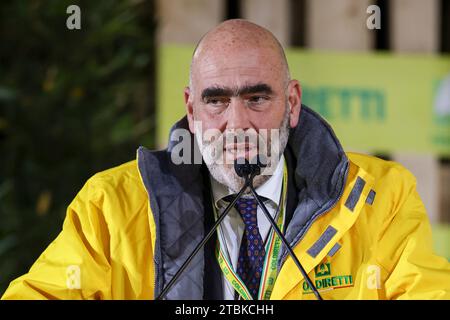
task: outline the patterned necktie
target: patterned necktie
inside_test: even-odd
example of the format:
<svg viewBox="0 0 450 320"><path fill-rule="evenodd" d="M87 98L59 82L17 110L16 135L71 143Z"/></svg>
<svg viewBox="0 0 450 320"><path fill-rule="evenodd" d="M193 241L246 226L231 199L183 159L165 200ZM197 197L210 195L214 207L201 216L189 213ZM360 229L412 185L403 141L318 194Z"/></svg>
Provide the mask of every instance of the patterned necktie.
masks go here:
<svg viewBox="0 0 450 320"><path fill-rule="evenodd" d="M241 244L237 265L237 274L242 279L250 293L255 301L258 297L258 294L263 265L264 264L265 252L264 244L258 228L257 219L257 206L256 199L252 197L253 198L241 198L236 202L236 206L245 224L245 228Z"/></svg>

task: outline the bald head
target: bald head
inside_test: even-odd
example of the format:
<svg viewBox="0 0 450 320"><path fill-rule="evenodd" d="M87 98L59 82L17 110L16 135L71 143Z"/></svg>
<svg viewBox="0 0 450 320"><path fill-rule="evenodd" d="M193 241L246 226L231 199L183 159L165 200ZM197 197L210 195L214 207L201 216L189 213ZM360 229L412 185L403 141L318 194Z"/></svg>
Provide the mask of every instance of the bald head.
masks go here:
<svg viewBox="0 0 450 320"><path fill-rule="evenodd" d="M197 45L194 51L191 64L190 77L190 85L192 88L193 82L193 76L198 70L199 64L208 63L224 62L226 58L235 55L242 55L243 58L252 59L255 53L259 52L264 55L267 64L272 66L275 72L280 72L286 84L290 78L288 64L282 46L272 33L264 28L248 21L241 19L234 19L225 21L204 35Z"/></svg>

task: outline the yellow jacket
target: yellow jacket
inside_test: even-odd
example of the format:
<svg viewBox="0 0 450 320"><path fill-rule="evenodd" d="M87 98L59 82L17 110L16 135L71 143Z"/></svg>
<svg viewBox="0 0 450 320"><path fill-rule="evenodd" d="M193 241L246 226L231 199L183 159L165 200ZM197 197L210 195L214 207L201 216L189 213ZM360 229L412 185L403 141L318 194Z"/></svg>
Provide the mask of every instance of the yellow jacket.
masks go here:
<svg viewBox="0 0 450 320"><path fill-rule="evenodd" d="M450 299L450 266L447 260L433 254L431 231L425 209L417 193L415 178L399 164L355 153L347 153L348 165L342 191L331 209L312 220L302 237L294 246L295 253L324 299ZM163 206L163 200L152 198L152 189L145 182L144 174L138 159L95 175L88 181L69 206L62 232L42 254L27 273L11 283L1 299L153 299L158 281L157 269L156 248L165 241L159 238L163 229L157 230L158 223L152 211L152 201L159 201L159 211ZM280 265L280 270L270 299L316 299L305 283L291 258L287 257Z"/></svg>

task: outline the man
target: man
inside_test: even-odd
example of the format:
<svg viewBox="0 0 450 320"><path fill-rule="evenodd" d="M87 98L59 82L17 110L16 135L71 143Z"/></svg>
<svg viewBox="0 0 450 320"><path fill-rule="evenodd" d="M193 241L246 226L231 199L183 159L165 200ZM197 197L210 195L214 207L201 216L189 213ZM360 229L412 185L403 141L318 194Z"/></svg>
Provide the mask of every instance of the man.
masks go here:
<svg viewBox="0 0 450 320"><path fill-rule="evenodd" d="M27 274L13 281L4 295L4 299L52 299L153 299L160 294L233 197L245 182L233 170L233 160L242 157L250 159L263 151L263 145L239 141L237 135L228 140L228 135L240 131L264 141L273 151L267 151L269 170L255 179L256 189L323 299L450 299L450 268L447 260L433 255L430 227L423 205L416 191L414 177L398 164L359 154L346 154L328 124L319 116L301 103L300 82L291 79L283 49L270 32L245 20L228 20L207 33L198 44L192 59L190 85L184 90L187 116L174 126L173 133L188 129L195 137L206 164L178 162L176 151L180 142L174 138L163 152L138 149L138 160L97 174L89 180L69 206L62 232L40 257ZM224 220L215 236L197 254L164 298L172 299L315 299L312 287L308 285L276 235L249 190ZM216 128L215 139L209 139L202 133ZM262 135L265 130L279 135Z"/></svg>

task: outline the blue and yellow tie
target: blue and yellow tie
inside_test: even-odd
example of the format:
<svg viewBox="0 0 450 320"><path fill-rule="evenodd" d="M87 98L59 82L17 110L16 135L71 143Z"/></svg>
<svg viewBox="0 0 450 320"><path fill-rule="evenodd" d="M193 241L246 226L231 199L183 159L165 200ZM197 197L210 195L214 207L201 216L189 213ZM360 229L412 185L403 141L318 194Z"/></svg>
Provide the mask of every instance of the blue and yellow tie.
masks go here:
<svg viewBox="0 0 450 320"><path fill-rule="evenodd" d="M242 279L250 293L255 301L258 297L258 294L265 255L264 243L260 234L257 222L257 206L256 199L252 197L253 198L240 198L236 203L236 207L240 214L245 224L245 228L241 244L237 265L237 274Z"/></svg>

